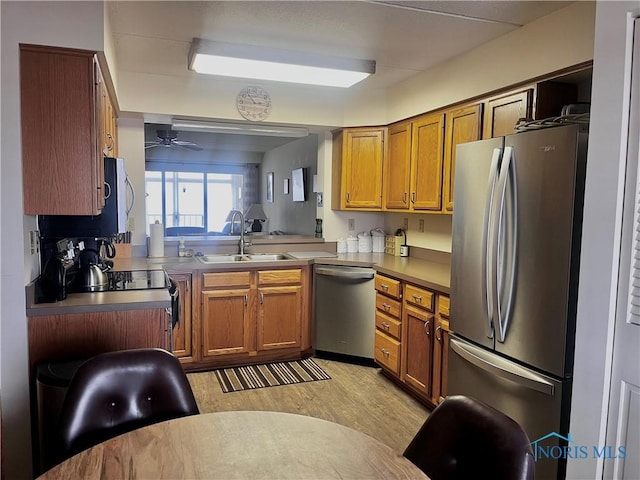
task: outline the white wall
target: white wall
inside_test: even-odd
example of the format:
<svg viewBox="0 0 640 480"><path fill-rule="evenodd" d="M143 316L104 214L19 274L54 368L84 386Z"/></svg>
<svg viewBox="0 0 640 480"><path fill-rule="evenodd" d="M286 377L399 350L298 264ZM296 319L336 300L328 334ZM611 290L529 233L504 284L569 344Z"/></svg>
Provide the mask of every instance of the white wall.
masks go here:
<svg viewBox="0 0 640 480"><path fill-rule="evenodd" d="M3 472L7 478L28 478L31 473L31 457L27 355L27 329L24 284L34 276L34 259L25 250L24 232L35 228L35 217L24 217L22 205L22 185L20 132L19 42L101 50L103 40L103 7L101 2L4 2L0 3L1 15L1 147L0 168L1 172L0 207L2 222L0 253L1 264L0 323L3 334L0 341L2 408L2 448Z"/></svg>
<svg viewBox="0 0 640 480"><path fill-rule="evenodd" d="M498 38L414 77L391 89L388 96L387 123L412 116L488 92L592 59L593 51L593 33L595 2L581 0Z"/></svg>
<svg viewBox="0 0 640 480"><path fill-rule="evenodd" d="M128 224L128 229L133 232L132 244L143 246L144 252L140 252L141 256L146 256L146 219L145 196L145 179L144 122L141 117L124 117L118 119L118 156L125 159L125 168L135 192L135 200L133 209L129 215Z"/></svg>
<svg viewBox="0 0 640 480"><path fill-rule="evenodd" d="M625 114L624 83L625 65L626 20L630 11L640 16L640 1L628 2L599 2L596 16L592 105L583 227L573 392L570 432L577 443L585 445L604 445L609 396L609 387L620 242L624 165L626 146L624 141L625 135L621 130ZM567 479L602 478L602 460L590 458L568 460Z"/></svg>
<svg viewBox="0 0 640 480"><path fill-rule="evenodd" d="M318 139L317 135L313 134L264 153L261 169L261 177L260 182L262 199L261 203L268 218L266 226L267 231L279 230L292 234L299 234L313 236L315 229L316 207L316 196L312 191L312 176L317 173L317 157ZM292 190L292 170L298 168L306 168L306 202L294 202ZM266 203L266 172L274 172L274 203ZM284 194L284 179L289 179L289 194Z"/></svg>

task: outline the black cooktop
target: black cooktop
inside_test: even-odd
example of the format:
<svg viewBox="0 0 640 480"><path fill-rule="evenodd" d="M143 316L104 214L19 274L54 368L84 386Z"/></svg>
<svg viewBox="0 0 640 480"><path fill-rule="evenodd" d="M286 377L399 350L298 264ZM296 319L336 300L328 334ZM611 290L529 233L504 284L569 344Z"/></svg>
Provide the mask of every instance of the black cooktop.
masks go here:
<svg viewBox="0 0 640 480"><path fill-rule="evenodd" d="M168 288L170 284L167 276L163 270L131 270L129 271L107 271L107 275L109 280L107 291L134 290L138 290Z"/></svg>

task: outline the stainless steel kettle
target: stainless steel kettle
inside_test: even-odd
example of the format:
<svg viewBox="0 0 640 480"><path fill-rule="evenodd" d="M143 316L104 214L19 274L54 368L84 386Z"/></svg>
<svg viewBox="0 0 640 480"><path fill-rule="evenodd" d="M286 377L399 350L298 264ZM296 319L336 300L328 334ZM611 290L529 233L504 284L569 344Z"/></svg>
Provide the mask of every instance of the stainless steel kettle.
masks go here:
<svg viewBox="0 0 640 480"><path fill-rule="evenodd" d="M97 250L87 249L80 253L80 264L79 279L80 287L83 291L90 292L104 291L108 289L108 276L105 268L98 264L99 263Z"/></svg>

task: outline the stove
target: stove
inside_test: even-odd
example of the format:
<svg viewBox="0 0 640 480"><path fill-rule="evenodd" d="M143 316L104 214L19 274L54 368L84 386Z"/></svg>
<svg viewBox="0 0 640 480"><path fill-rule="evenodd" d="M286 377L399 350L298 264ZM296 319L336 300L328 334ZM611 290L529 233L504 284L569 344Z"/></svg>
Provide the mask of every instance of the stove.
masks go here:
<svg viewBox="0 0 640 480"><path fill-rule="evenodd" d="M170 288L170 281L164 270L130 270L128 271L107 271L108 281L108 287L106 291L138 290Z"/></svg>

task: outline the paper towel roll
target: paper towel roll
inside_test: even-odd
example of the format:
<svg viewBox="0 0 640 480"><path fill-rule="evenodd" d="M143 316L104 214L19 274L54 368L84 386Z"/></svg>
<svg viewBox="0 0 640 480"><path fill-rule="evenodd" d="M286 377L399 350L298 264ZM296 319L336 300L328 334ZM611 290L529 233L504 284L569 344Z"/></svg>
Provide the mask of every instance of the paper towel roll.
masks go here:
<svg viewBox="0 0 640 480"><path fill-rule="evenodd" d="M164 257L164 233L163 224L155 223L150 225L150 231L148 253L148 257Z"/></svg>
<svg viewBox="0 0 640 480"><path fill-rule="evenodd" d="M151 280L151 286L155 288L161 288L166 286L165 283L165 274L163 270L158 270L160 271L152 271L150 272Z"/></svg>

